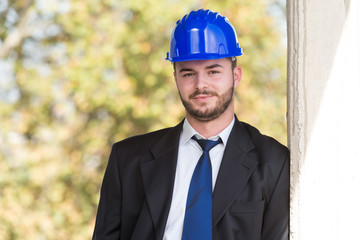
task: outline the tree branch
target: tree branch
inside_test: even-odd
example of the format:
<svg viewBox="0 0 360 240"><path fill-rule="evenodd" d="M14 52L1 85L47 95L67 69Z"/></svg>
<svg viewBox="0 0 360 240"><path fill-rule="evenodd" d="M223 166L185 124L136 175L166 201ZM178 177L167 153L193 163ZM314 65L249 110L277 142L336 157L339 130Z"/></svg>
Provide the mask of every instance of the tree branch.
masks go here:
<svg viewBox="0 0 360 240"><path fill-rule="evenodd" d="M19 20L15 28L8 34L3 43L0 47L0 58L4 58L7 57L11 50L15 48L20 45L23 40L27 37L31 35L34 30L34 28L30 26L29 26L28 22L30 17L31 11L29 11L30 7L34 4L34 0L28 0L24 7L18 12Z"/></svg>

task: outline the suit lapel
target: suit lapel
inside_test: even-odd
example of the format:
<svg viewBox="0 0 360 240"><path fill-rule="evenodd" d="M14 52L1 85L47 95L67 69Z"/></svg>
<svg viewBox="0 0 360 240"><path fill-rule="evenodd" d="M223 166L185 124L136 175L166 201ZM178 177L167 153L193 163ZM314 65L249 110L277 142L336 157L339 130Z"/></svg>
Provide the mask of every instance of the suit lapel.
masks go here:
<svg viewBox="0 0 360 240"><path fill-rule="evenodd" d="M258 161L246 154L255 147L249 135L240 122L236 119L233 129L229 137L217 179L213 195L213 226L217 224L218 221L231 205L246 184L252 173L258 164Z"/></svg>
<svg viewBox="0 0 360 240"><path fill-rule="evenodd" d="M153 222L156 235L156 239L161 239L163 235L171 203L173 188L178 152L178 143L183 124L181 123L168 131L151 150L154 158L149 161L142 163L140 167L147 201Z"/></svg>

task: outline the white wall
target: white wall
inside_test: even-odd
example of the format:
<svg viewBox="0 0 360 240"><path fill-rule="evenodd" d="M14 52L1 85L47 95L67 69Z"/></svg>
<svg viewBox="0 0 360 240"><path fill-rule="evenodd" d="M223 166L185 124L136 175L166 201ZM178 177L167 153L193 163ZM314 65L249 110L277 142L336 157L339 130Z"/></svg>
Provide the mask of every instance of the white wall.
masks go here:
<svg viewBox="0 0 360 240"><path fill-rule="evenodd" d="M291 240L305 240L360 239L360 88L360 0L287 0L288 36L288 136L292 159L291 174Z"/></svg>

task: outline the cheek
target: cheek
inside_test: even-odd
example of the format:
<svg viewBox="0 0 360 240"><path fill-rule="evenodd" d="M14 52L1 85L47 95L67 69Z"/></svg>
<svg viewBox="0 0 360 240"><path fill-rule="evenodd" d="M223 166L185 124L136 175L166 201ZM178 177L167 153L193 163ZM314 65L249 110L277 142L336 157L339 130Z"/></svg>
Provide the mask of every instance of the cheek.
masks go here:
<svg viewBox="0 0 360 240"><path fill-rule="evenodd" d="M186 90L186 87L182 84L178 82L177 85L178 92L179 92L182 98L187 99L187 98L189 94L188 95L188 90Z"/></svg>
<svg viewBox="0 0 360 240"><path fill-rule="evenodd" d="M231 87L234 87L236 83L234 79L233 75L229 75L227 78L227 80L224 84L224 87L225 85L227 89Z"/></svg>
<svg viewBox="0 0 360 240"><path fill-rule="evenodd" d="M190 81L178 81L177 84L178 90L182 92L188 92L192 90L193 88L193 87Z"/></svg>

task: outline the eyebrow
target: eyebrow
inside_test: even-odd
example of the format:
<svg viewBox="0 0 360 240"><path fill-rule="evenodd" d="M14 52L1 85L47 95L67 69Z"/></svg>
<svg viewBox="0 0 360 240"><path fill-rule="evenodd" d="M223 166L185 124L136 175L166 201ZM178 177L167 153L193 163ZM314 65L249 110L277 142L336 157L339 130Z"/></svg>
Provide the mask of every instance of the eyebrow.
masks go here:
<svg viewBox="0 0 360 240"><path fill-rule="evenodd" d="M204 69L209 69L218 68L216 67L224 68L222 65L218 64L214 64L209 66L208 66Z"/></svg>
<svg viewBox="0 0 360 240"><path fill-rule="evenodd" d="M213 69L218 67L223 68L224 68L222 65L218 64L212 64L214 65L207 66L204 68L208 70L209 69ZM184 72L194 71L193 69L189 68L183 68L179 70L179 73Z"/></svg>
<svg viewBox="0 0 360 240"><path fill-rule="evenodd" d="M179 73L184 72L195 71L193 69L189 68L182 68L184 69L180 69L179 72Z"/></svg>

